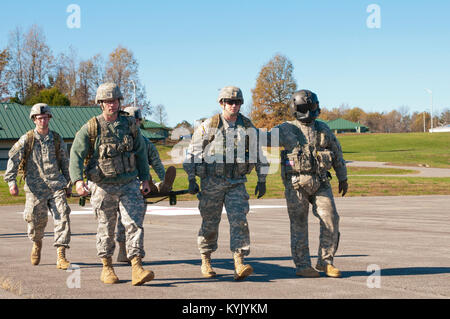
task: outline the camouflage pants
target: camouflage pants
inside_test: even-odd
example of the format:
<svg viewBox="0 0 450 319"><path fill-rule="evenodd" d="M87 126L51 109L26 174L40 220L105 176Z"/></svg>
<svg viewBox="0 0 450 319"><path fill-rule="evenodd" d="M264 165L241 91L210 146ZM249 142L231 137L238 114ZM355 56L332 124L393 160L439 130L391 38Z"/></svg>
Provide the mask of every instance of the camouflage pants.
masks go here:
<svg viewBox="0 0 450 319"><path fill-rule="evenodd" d="M124 243L126 240L125 232L125 228L121 220L121 216L119 214L117 222L116 237L116 241L119 243ZM162 182L158 182L154 184L159 188L159 186L161 183Z"/></svg>
<svg viewBox="0 0 450 319"><path fill-rule="evenodd" d="M91 190L92 193L91 200L98 223L97 236L97 250L99 258L107 258L112 256L115 248L114 233L117 221L118 213L125 230L127 256L130 260L135 256L144 257L144 232L143 223L146 211L146 205L143 197L139 189L139 180L134 180L126 184L118 184L92 183Z"/></svg>
<svg viewBox="0 0 450 319"><path fill-rule="evenodd" d="M250 240L249 229L246 216L249 210L249 203L248 205L249 196L243 183L232 184L222 178L212 177L208 177L201 180L201 191L198 195L199 203L199 208L202 219L201 227L198 233L198 247L201 253L214 252L217 248L219 228L223 208L224 204L230 226L230 250L233 252L242 253L247 256L250 251Z"/></svg>
<svg viewBox="0 0 450 319"><path fill-rule="evenodd" d="M116 238L116 241L120 243L125 242L126 242L125 229L125 228L121 220L121 216L119 214L117 222Z"/></svg>
<svg viewBox="0 0 450 319"><path fill-rule="evenodd" d="M54 224L54 246L60 246L69 247L71 235L70 224L70 218L69 216L71 211L66 199L66 194L64 190L58 190L60 191L46 193L37 195L30 192L25 192L26 200L24 214L24 219L28 224L27 228L28 236L32 241L39 241L43 239L45 230L48 220L48 212L52 213Z"/></svg>
<svg viewBox="0 0 450 319"><path fill-rule="evenodd" d="M294 263L298 271L311 266L308 237L308 215L310 199L313 205L313 213L320 221L320 233L317 265L333 264L334 254L338 244L339 229L339 218L334 201L331 187L329 182L324 182L314 196L311 197L301 190L298 191L293 188L291 184L286 184L285 194L290 221L291 243L291 251Z"/></svg>

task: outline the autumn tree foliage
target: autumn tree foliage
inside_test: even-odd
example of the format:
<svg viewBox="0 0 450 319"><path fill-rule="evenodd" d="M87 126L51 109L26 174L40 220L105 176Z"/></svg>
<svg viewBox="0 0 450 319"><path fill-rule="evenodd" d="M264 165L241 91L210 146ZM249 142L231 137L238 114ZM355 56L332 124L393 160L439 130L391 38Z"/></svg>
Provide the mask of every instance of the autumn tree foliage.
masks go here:
<svg viewBox="0 0 450 319"><path fill-rule="evenodd" d="M147 97L145 88L141 83L139 77L139 64L132 51L120 45L110 53L106 60L99 54L87 59L80 59L75 48L69 47L67 51L54 56L46 40L43 29L36 25L32 25L25 33L18 27L10 33L8 45L4 51L0 50L0 99L7 94L12 94L8 100L19 103L28 104L45 96L47 100L60 101L62 105L80 105L84 106L95 105L95 97L98 86L105 82L113 82L118 84L124 96L122 106L135 105L141 107L144 115L150 116L152 112L150 101ZM69 102L63 98L68 98Z"/></svg>
<svg viewBox="0 0 450 319"><path fill-rule="evenodd" d="M269 129L287 120L293 119L288 107L288 103L291 96L297 89L297 85L293 75L293 65L289 59L283 55L277 54L265 65L262 68L257 78L255 87L252 91L252 102L250 114L250 118L256 127Z"/></svg>

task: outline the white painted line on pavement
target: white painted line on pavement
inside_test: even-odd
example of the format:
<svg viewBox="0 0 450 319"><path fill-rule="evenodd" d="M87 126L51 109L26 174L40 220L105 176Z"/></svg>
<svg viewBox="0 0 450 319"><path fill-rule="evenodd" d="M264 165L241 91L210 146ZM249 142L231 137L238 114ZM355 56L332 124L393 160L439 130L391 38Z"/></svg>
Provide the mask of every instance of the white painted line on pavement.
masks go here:
<svg viewBox="0 0 450 319"><path fill-rule="evenodd" d="M192 208L190 207L181 207L159 206L152 206L147 208L147 215L173 216L200 215L200 213L197 207ZM80 210L72 210L70 215L92 215L93 213L91 207L85 207ZM282 208L286 208L286 205L251 205L250 208L253 209L265 209ZM224 207L222 213L225 215L226 211ZM16 212L19 214L23 214L23 212Z"/></svg>

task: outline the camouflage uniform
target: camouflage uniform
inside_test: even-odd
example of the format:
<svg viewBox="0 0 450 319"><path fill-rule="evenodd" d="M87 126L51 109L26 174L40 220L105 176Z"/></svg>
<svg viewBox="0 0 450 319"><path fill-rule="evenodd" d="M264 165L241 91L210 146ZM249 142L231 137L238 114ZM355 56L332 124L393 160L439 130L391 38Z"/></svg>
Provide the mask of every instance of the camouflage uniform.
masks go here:
<svg viewBox="0 0 450 319"><path fill-rule="evenodd" d="M60 164L58 164L55 147L53 131L44 136L39 134L35 128L34 133L34 144L26 164L25 190L26 200L24 214L24 218L28 225L28 237L35 242L42 240L44 236L44 232L48 219L48 210L52 214L54 222L54 246L58 246L69 247L70 238L71 234L70 229L70 208L67 203L65 189L69 186L69 158L66 145L62 139L60 139ZM4 178L10 187L16 185L16 181L19 165L24 155L27 134L25 134L14 144L9 153L9 158Z"/></svg>
<svg viewBox="0 0 450 319"><path fill-rule="evenodd" d="M239 114L234 126L229 123L220 115L221 126L217 129L211 126L214 117L206 120L198 127L194 133L192 141L188 148L187 157L183 166L188 175L188 179L195 179L196 174L201 180L201 191L197 196L199 200L199 208L202 218L202 224L198 234L198 247L201 254L214 252L217 248L218 231L224 204L230 225L230 248L232 252L248 255L250 251L250 242L249 229L246 216L249 211L249 196L245 187L246 177L244 172L238 172L236 161L236 149L245 142L245 138L240 138L241 134L237 133L234 142L227 133L240 132L245 131L245 122L250 123L252 128L254 128L250 121ZM214 135L214 139L208 146L210 151L220 150L213 155L225 159L221 162L207 163L200 161L206 157L203 144ZM260 149L256 164L259 182L265 182L267 172L263 172L263 167L268 165ZM231 162L226 160L227 154L235 155Z"/></svg>
<svg viewBox="0 0 450 319"><path fill-rule="evenodd" d="M155 145L147 138L144 135L143 138L146 144L147 150L148 162L149 164L157 174L160 180L163 181L165 177L165 170L163 165L160 159L159 154ZM120 215L117 223L116 242L122 243L126 241L125 234L125 228L121 220Z"/></svg>
<svg viewBox="0 0 450 319"><path fill-rule="evenodd" d="M320 242L318 254L317 269L333 264L333 260L339 239L339 216L337 212L329 179L331 175L327 171L333 167L340 182L347 180L347 171L340 144L336 137L325 123L315 120L304 122L297 119L279 125L272 129L271 133L279 129L279 145L283 147L281 162L281 174L285 189L285 194L290 221L291 243L291 252L298 272L311 267L308 239L308 212L310 202L313 207L313 213L320 221Z"/></svg>
<svg viewBox="0 0 450 319"><path fill-rule="evenodd" d="M143 223L146 211L145 201L140 191L138 178L142 181L150 179L145 143L139 129L136 129L136 137L132 136L132 125L134 121L131 117L119 115L115 121L111 123L104 120L101 114L97 118L99 125L99 133L95 143L92 157L86 168L91 187L91 200L98 223L97 238L97 249L99 258L108 258L112 256L115 248L114 233L118 212L126 231L127 256L130 260L135 256L144 257L143 238L144 234ZM73 183L83 179L83 162L87 155L90 147L88 128L86 123L77 133L71 150L70 167L70 175ZM108 177L103 173L99 163L102 154L110 151L102 147L108 143L112 143L117 146L118 151L123 145L131 143L130 148L119 152L122 159L129 158L131 163L131 157L135 158L135 169L127 170L119 170L115 163L111 168L117 172L114 177Z"/></svg>

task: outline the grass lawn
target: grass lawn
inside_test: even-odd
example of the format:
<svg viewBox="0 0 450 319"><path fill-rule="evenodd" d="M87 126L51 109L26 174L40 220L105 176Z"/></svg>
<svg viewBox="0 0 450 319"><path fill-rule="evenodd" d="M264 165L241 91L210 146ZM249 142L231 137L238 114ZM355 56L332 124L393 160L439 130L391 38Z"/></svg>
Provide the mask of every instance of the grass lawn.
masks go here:
<svg viewBox="0 0 450 319"><path fill-rule="evenodd" d="M431 167L444 168L450 168L450 133L393 133L389 134L340 134L337 136L341 144L344 154L345 160L387 162L399 165L411 165L426 164Z"/></svg>
<svg viewBox="0 0 450 319"><path fill-rule="evenodd" d="M416 166L420 164L426 164L431 167L450 168L450 133L399 133L397 134L339 134L338 138L342 145L345 160L362 161L376 161L387 162L395 164ZM450 178L426 178L397 176L369 176L373 175L398 175L415 173L413 170L407 170L391 168L380 168L348 167L349 183L349 190L347 196L420 195L450 195ZM267 192L264 198L284 198L284 188L279 171L267 176ZM6 183L0 178L0 205L24 204L25 200L22 184L19 197L11 197ZM174 184L174 190L186 189L188 185L187 176L183 169L181 164L177 164L177 177ZM257 181L256 173L254 172L248 176L247 190L252 198L255 198L254 191ZM170 152L173 146L167 145L157 145L162 161L171 160ZM192 195L178 196L178 200L196 200L196 196ZM337 197L337 179L333 178L331 182ZM269 152L276 157L279 151L273 151ZM70 203L76 203L78 199L70 199ZM2 176L5 172L0 172Z"/></svg>

